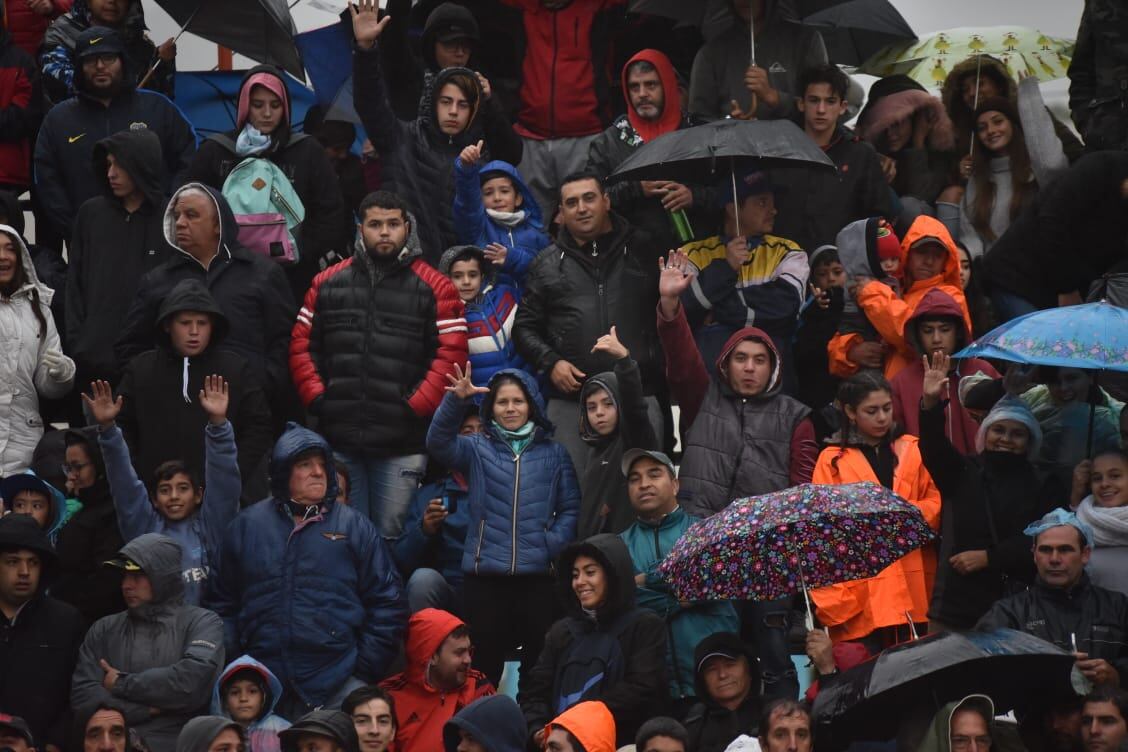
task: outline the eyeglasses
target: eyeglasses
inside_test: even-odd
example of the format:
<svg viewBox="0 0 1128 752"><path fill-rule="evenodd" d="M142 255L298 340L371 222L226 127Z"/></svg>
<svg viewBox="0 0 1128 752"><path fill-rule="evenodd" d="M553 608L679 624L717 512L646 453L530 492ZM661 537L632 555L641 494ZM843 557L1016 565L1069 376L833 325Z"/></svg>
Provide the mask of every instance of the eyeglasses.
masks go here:
<svg viewBox="0 0 1128 752"><path fill-rule="evenodd" d="M93 463L88 462L79 462L75 463L65 463L60 466L65 475L77 474Z"/></svg>
<svg viewBox="0 0 1128 752"><path fill-rule="evenodd" d="M83 65L95 66L100 65L104 67L109 67L121 57L115 53L106 53L102 54L85 56L82 61Z"/></svg>
<svg viewBox="0 0 1128 752"><path fill-rule="evenodd" d="M967 752L973 749L974 742L974 749L981 750L989 750L993 741L990 736L979 736L973 737L958 735L951 737L951 749L955 752Z"/></svg>

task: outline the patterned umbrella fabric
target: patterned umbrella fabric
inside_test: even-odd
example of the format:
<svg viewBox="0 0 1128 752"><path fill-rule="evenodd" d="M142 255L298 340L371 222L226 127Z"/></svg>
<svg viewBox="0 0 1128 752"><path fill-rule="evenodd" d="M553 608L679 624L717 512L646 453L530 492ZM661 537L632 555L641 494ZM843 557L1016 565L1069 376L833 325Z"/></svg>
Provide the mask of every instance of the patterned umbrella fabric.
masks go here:
<svg viewBox="0 0 1128 752"><path fill-rule="evenodd" d="M1100 302L1042 310L1016 318L996 328L954 355L959 358L979 357L1000 359L1019 363L1128 372L1128 310L1101 300Z"/></svg>
<svg viewBox="0 0 1128 752"><path fill-rule="evenodd" d="M976 28L958 28L929 34L915 41L894 44L879 52L859 67L859 72L877 76L900 74L909 75L926 87L940 87L955 65L974 55L990 55L1000 60L1015 79L1021 71L1035 76L1044 82L1066 77L1074 48L1074 42L1065 38L1051 37L1031 28L1000 26Z"/></svg>
<svg viewBox="0 0 1128 752"><path fill-rule="evenodd" d="M726 509L686 531L660 567L678 598L689 600L774 600L811 588L871 577L903 556L935 538L918 509L875 482L840 485L806 484L774 493L734 501Z"/></svg>

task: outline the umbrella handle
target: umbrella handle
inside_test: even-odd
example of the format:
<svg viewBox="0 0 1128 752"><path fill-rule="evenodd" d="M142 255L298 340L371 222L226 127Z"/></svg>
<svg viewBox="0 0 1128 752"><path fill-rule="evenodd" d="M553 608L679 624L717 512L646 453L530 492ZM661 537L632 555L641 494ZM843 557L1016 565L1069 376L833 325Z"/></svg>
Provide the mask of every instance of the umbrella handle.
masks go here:
<svg viewBox="0 0 1128 752"><path fill-rule="evenodd" d="M800 579L805 605L805 622L806 632L814 631L814 621L807 587L805 581L801 560L799 560L799 569Z"/></svg>
<svg viewBox="0 0 1128 752"><path fill-rule="evenodd" d="M174 44L179 41L180 37L184 34L200 9L199 4L178 31L172 40ZM163 61L158 57L157 61L153 64L139 83L136 88L141 89L145 86Z"/></svg>

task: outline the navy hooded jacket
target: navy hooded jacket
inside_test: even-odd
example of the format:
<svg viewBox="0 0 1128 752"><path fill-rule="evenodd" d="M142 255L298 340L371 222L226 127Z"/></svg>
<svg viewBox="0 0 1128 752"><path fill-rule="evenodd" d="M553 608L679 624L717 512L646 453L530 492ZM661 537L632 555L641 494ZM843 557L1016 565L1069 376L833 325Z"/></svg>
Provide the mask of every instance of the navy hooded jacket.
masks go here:
<svg viewBox="0 0 1128 752"><path fill-rule="evenodd" d="M274 447L270 470L272 496L244 510L227 529L220 555L218 576L212 576L212 607L223 619L228 655L252 654L266 666L307 705L323 705L353 675L371 684L385 676L392 658L396 655L407 614L399 575L380 534L368 519L348 506L335 503L337 484L331 449L322 436L291 422ZM307 509L305 518L295 519L290 512L289 477L295 457L309 450L320 450L325 458L326 494L321 504Z"/></svg>
<svg viewBox="0 0 1128 752"><path fill-rule="evenodd" d="M491 392L482 401L480 412L485 432L464 437L457 434L469 400L461 400L448 392L435 415L427 435L427 448L442 465L462 473L469 483L469 514L462 572L486 575L548 574L552 561L575 536L581 495L572 462L564 446L550 439L552 424L548 421L543 400L533 377L524 371L504 369L490 379ZM496 381L505 375L518 378L531 407L530 419L536 423L533 441L516 456L491 420Z"/></svg>
<svg viewBox="0 0 1128 752"><path fill-rule="evenodd" d="M482 166L463 164L460 158L456 158L454 167L455 187L453 210L456 235L459 243L470 244L483 248L492 243L504 244L514 258L511 262L507 255L507 266L512 265L511 274L518 283L522 284L529 264L540 251L552 243L545 230L540 206L514 165L501 160L490 161ZM481 197L482 176L496 173L509 177L522 200L518 210L525 212L525 219L511 229L488 215Z"/></svg>
<svg viewBox="0 0 1128 752"><path fill-rule="evenodd" d="M460 738L460 731L466 731L488 752L522 752L525 748L525 720L520 708L512 698L502 693L475 701L458 712L444 725L444 752L456 752Z"/></svg>

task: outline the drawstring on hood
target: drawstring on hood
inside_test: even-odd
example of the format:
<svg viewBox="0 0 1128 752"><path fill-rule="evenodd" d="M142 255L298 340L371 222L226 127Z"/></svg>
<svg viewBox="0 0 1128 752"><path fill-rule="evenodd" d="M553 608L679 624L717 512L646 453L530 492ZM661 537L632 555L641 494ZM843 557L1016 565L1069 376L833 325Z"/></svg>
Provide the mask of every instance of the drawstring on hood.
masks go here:
<svg viewBox="0 0 1128 752"><path fill-rule="evenodd" d="M190 278L177 283L163 301L159 310L156 329L156 343L174 357L181 356L182 362L181 396L186 404L192 404L192 396L188 390L191 358L173 351L170 335L166 329L175 314L189 311L207 314L212 321L212 331L206 351L213 349L226 334L228 329L228 320L206 286L199 279Z"/></svg>

